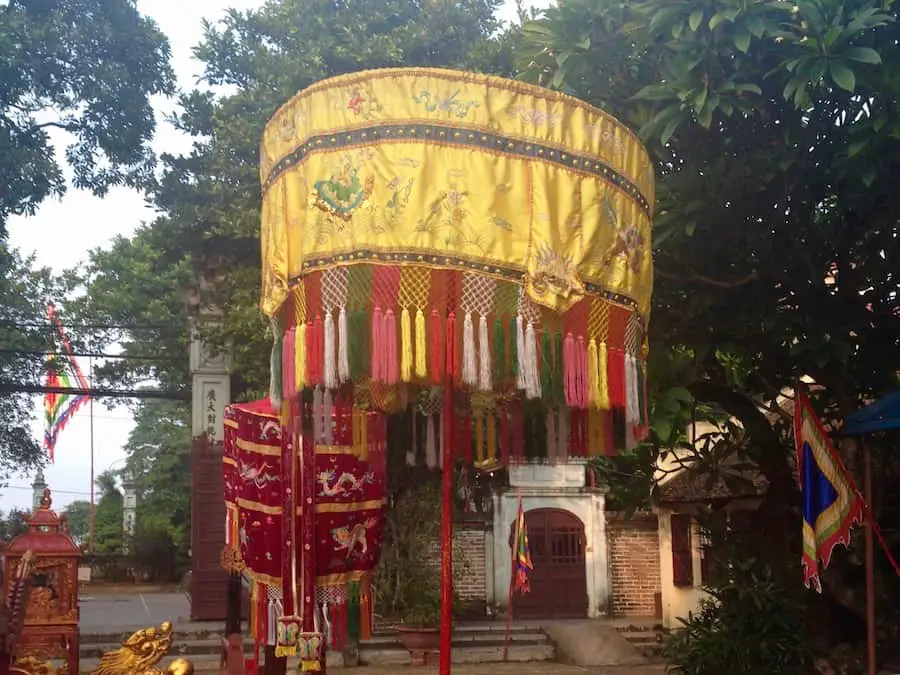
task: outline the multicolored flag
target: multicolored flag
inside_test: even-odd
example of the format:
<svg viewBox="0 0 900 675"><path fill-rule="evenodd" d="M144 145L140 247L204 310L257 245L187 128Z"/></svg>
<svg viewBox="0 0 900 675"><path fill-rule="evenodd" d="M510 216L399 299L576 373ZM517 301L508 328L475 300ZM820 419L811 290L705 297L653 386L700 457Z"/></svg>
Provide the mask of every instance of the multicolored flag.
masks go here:
<svg viewBox="0 0 900 675"><path fill-rule="evenodd" d="M89 383L82 372L74 356L70 342L51 302L48 306L48 317L51 329L51 338L56 346L48 355L47 373L45 384L47 388L72 388L86 391L90 389ZM48 451L50 462L54 459L55 447L59 434L77 411L90 397L86 394L61 393L47 391L44 396L45 428L44 446Z"/></svg>
<svg viewBox="0 0 900 675"><path fill-rule="evenodd" d="M529 575L533 568L528 542L528 538L522 501L519 496L518 511L515 530L515 539L513 581L513 591L523 593L530 593L530 584Z"/></svg>
<svg viewBox="0 0 900 675"><path fill-rule="evenodd" d="M865 510L865 502L832 444L828 434L812 408L806 395L798 389L795 400L794 431L802 504L803 523L802 530L802 562L805 586L821 592L820 571L829 565L833 551L838 544L849 545L851 528L855 524L862 524Z"/></svg>

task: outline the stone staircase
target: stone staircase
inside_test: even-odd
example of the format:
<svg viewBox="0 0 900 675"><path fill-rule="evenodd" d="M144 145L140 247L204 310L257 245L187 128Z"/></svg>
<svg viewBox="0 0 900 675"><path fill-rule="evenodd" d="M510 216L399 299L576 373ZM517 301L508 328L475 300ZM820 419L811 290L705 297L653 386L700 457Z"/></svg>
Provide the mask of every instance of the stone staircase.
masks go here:
<svg viewBox="0 0 900 675"><path fill-rule="evenodd" d="M625 624L616 626L616 630L645 656L652 661L658 661L661 656L663 643L669 631L659 624L643 623L636 624Z"/></svg>
<svg viewBox="0 0 900 675"><path fill-rule="evenodd" d="M505 640L505 624L501 622L458 623L453 636L453 662L461 664L502 662ZM508 661L513 662L539 662L554 661L555 649L546 634L534 624L518 622L511 625ZM359 665L396 666L409 665L410 657L396 633L388 629L381 629L370 639L359 644Z"/></svg>
<svg viewBox="0 0 900 675"><path fill-rule="evenodd" d="M453 663L486 663L503 661L505 626L504 622L484 622L469 624L458 624L453 637ZM206 629L176 630L170 652L159 666L164 669L174 658L185 657L194 662L196 672L218 672L221 644L221 630ZM555 657L555 649L545 633L535 625L520 622L511 624L509 662L552 661ZM360 643L359 652L359 665L396 666L409 664L410 656L391 627L383 627L370 639ZM90 673L97 665L103 653L120 647L122 643L134 631L124 631L120 633L81 634L79 649L81 673ZM329 651L328 668L344 666L343 653ZM253 654L253 642L248 638L245 642L245 655Z"/></svg>

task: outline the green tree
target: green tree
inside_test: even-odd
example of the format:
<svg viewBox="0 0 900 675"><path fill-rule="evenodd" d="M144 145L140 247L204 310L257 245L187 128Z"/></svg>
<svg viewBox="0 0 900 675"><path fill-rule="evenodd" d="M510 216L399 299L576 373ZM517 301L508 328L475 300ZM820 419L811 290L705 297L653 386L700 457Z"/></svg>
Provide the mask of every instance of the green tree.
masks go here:
<svg viewBox="0 0 900 675"><path fill-rule="evenodd" d="M95 504L94 525L94 551L98 553L121 553L123 546L123 496L118 486L118 479L116 473L112 471L105 471L97 476L95 483L99 492L99 498Z"/></svg>
<svg viewBox="0 0 900 675"><path fill-rule="evenodd" d="M190 541L191 440L189 407L185 404L171 401L144 400L135 409L135 425L125 446L127 456L125 468L134 478L137 492L137 525L133 550L135 556L139 555L138 539L154 551L160 546L161 529L172 548L170 558L176 555L181 559L186 559Z"/></svg>
<svg viewBox="0 0 900 675"><path fill-rule="evenodd" d="M69 533L73 540L78 544L86 544L88 539L90 522L90 502L86 500L76 500L67 505L62 514L66 516L68 523Z"/></svg>
<svg viewBox="0 0 900 675"><path fill-rule="evenodd" d="M34 412L34 398L20 391L22 386L40 386L46 371L46 353L51 347L47 319L47 298L58 292L58 286L52 279L48 269L34 269L34 258L25 258L0 240L0 481L16 473L32 473L43 461L43 454L31 428Z"/></svg>
<svg viewBox="0 0 900 675"><path fill-rule="evenodd" d="M836 419L896 385L900 368L897 257L899 207L892 194L900 163L897 106L900 71L898 4L876 0L814 0L742 2L738 0L636 0L632 2L565 0L525 27L519 58L525 78L571 92L613 113L643 135L656 161L658 184L653 250L657 273L651 329L651 387L655 450L648 459L684 441L684 423L694 417L734 418L738 423L697 457L712 472L734 457L754 462L771 482L765 514L781 518L779 526L759 528L759 542L778 574L796 576L796 520L789 509L797 504L787 414L772 403L801 376L811 376L822 389L815 398L825 419ZM852 593L853 582L841 583L848 557L836 556L828 575L842 602L861 611L862 593ZM849 464L857 460L847 445Z"/></svg>
<svg viewBox="0 0 900 675"><path fill-rule="evenodd" d="M0 185L0 240L5 237L5 222L11 214L32 214L43 199L64 193L67 182L54 150L50 130L57 129L71 134L72 142L66 150L66 160L74 173L74 185L101 195L111 185L144 186L153 176L154 158L149 145L156 124L149 97L173 93L174 81L169 64L169 44L155 24L139 13L133 0L60 0L54 1L10 0L0 5Z"/></svg>
<svg viewBox="0 0 900 675"><path fill-rule="evenodd" d="M234 359L233 391L239 396L260 395L267 390L269 339L257 309L259 293L259 212L258 143L266 121L291 95L320 79L354 70L392 66L444 66L511 74L511 41L493 16L499 0L463 0L454 3L393 0L378 3L349 0L336 3L319 0L269 0L258 10L230 12L221 23L207 25L204 42L194 51L203 64L206 83L226 86L231 93L219 97L205 90L184 93L175 125L196 140L192 151L184 156L165 156L165 169L153 192L153 204L164 214L128 240L115 242L112 252L95 252L83 274L87 286L85 317L97 316L134 326L174 324L173 317L182 317L182 288L204 268L223 272L215 292L204 292L201 299L225 308L224 322L212 337L220 344L231 343ZM179 358L181 363L158 361L145 367L167 381L184 383L185 331L172 330L150 341L133 332L101 336L142 354L151 349L164 358ZM104 373L112 379L140 376L135 370Z"/></svg>
<svg viewBox="0 0 900 675"><path fill-rule="evenodd" d="M31 514L22 509L17 508L13 508L5 515L0 512L0 540L7 543L16 537L27 532L27 525L26 521Z"/></svg>

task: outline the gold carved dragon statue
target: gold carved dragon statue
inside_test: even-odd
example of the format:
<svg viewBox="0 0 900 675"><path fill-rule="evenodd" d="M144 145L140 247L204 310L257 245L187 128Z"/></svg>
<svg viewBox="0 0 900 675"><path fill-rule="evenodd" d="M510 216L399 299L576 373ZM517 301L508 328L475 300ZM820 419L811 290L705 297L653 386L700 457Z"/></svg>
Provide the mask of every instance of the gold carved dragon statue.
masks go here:
<svg viewBox="0 0 900 675"><path fill-rule="evenodd" d="M155 667L167 653L172 643L172 623L164 622L158 627L150 627L137 631L124 641L119 649L106 652L92 675L192 675L194 671L193 663L186 659L177 659L171 662L166 670L161 670Z"/></svg>

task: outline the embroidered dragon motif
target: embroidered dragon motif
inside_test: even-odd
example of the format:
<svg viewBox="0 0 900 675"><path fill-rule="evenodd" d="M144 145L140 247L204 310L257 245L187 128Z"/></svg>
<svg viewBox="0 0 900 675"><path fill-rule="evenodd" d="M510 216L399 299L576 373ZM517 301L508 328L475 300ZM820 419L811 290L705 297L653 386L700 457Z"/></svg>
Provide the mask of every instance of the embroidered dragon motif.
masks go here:
<svg viewBox="0 0 900 675"><path fill-rule="evenodd" d="M321 487L319 495L327 497L346 496L352 493L362 491L367 484L371 484L375 482L375 477L374 472L368 472L359 478L348 472L343 472L339 476L335 470L327 470L318 473L318 482Z"/></svg>
<svg viewBox="0 0 900 675"><path fill-rule="evenodd" d="M375 526L379 521L373 517L362 522L337 528L331 530L332 536L336 545L334 549L337 552L345 552L348 559L355 557L359 558L365 556L368 551L368 547L367 534L369 529Z"/></svg>
<svg viewBox="0 0 900 675"><path fill-rule="evenodd" d="M242 480L253 484L257 489L261 489L270 483L280 481L278 475L269 472L272 468L268 463L258 467L240 461L239 474Z"/></svg>

